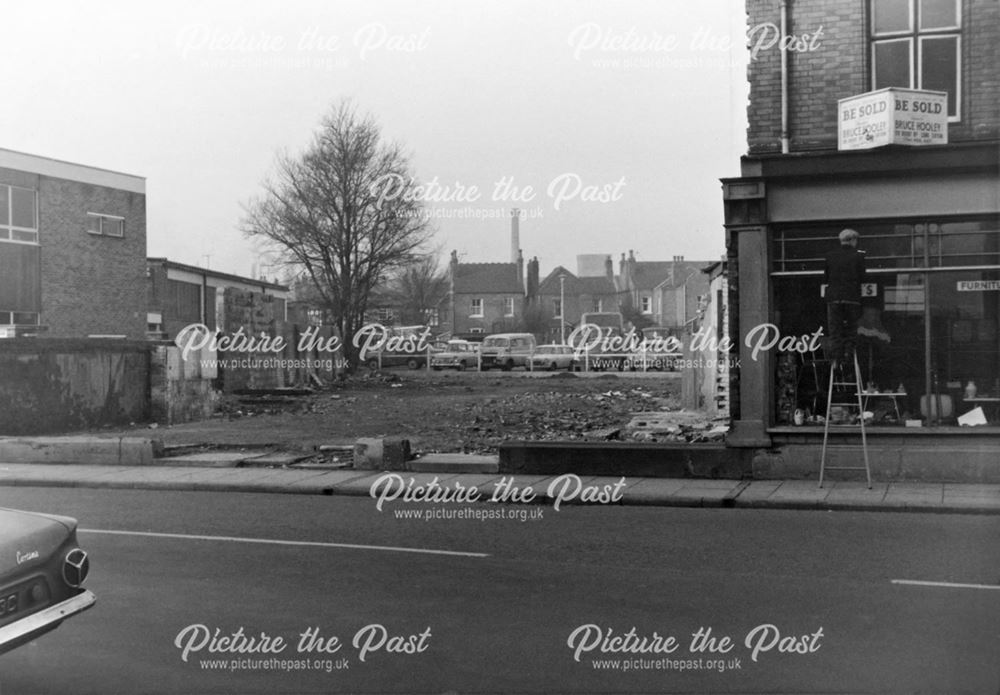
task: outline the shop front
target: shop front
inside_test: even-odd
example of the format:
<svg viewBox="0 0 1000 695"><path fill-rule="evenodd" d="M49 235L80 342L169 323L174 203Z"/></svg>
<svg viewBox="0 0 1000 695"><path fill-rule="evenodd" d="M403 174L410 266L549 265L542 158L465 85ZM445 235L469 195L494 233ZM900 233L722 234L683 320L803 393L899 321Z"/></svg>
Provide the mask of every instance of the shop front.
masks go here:
<svg viewBox="0 0 1000 695"><path fill-rule="evenodd" d="M784 336L825 334L824 256L838 246L838 233L846 227L858 231L867 266L857 344L865 411L875 446L890 444L897 453L912 441L938 458L948 444L975 442L974 450L997 456L1000 433L1000 194L997 144L972 143L918 148L894 146L873 150L743 158L743 177L724 181L729 262L736 269L731 311L733 335L748 336L755 326L769 322ZM739 342L740 370L734 386L734 420L729 445L762 448L814 443L822 435L830 370L827 341L821 338L784 350L753 351L748 341ZM830 421L849 425L853 414L833 410ZM834 435L847 444L857 435L848 427Z"/></svg>

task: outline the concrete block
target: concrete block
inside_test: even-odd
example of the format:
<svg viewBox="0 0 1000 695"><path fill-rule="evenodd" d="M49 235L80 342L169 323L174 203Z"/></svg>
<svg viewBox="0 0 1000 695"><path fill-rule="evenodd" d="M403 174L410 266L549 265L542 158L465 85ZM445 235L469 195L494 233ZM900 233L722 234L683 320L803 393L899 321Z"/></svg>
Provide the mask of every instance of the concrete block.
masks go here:
<svg viewBox="0 0 1000 695"><path fill-rule="evenodd" d="M354 468L364 470L376 470L403 471L407 470L407 463L410 458L410 445L409 440L396 437L387 437L383 438L361 438L356 441L354 451Z"/></svg>
<svg viewBox="0 0 1000 695"><path fill-rule="evenodd" d="M407 470L417 472L453 473L479 473L484 474L497 473L499 469L499 457L456 453L431 453L408 462Z"/></svg>

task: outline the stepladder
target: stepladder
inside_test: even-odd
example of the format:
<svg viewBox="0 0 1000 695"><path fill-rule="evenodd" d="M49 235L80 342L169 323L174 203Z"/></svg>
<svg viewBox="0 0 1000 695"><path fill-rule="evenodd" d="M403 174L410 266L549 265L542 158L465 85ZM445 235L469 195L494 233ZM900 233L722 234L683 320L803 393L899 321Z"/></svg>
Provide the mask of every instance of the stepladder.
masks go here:
<svg viewBox="0 0 1000 695"><path fill-rule="evenodd" d="M856 352L852 351L848 360L831 362L828 389L818 487L823 488L826 471L865 471L868 489L872 488L871 472L867 442L865 399L862 392L862 376ZM864 465L827 465L829 436L831 428L855 428L859 428ZM831 422L835 416L837 420L836 425Z"/></svg>

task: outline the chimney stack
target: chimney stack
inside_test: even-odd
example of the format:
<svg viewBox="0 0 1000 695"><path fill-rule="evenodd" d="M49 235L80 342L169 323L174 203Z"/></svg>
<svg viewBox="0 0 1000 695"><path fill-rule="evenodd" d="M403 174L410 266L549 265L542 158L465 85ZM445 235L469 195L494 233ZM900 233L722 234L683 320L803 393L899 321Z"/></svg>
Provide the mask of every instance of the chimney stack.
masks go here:
<svg viewBox="0 0 1000 695"><path fill-rule="evenodd" d="M515 207L511 212L511 263L518 263L520 253L519 236L519 210Z"/></svg>

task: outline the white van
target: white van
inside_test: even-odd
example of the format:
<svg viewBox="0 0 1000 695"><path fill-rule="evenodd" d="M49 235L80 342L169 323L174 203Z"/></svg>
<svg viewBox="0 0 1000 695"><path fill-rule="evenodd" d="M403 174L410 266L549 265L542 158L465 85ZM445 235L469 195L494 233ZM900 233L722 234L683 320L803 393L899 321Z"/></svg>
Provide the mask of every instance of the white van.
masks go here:
<svg viewBox="0 0 1000 695"><path fill-rule="evenodd" d="M483 341L480 349L481 363L481 370L487 370L495 366L507 372L515 367L530 368L530 361L535 349L535 337L529 333L505 333L487 336Z"/></svg>

